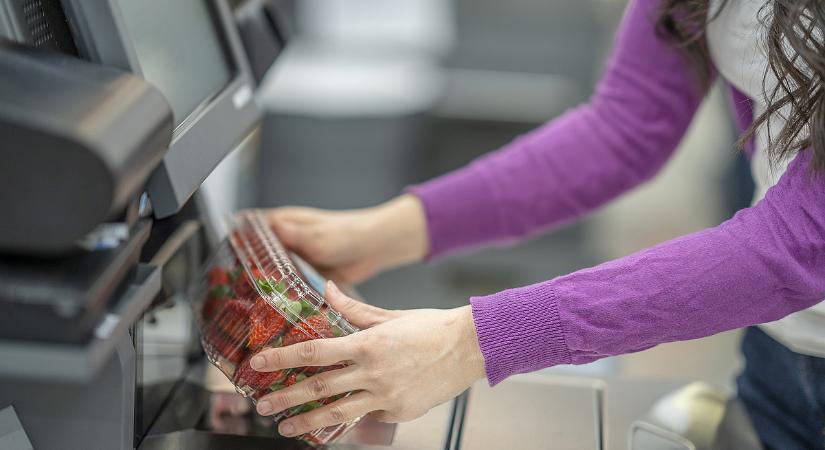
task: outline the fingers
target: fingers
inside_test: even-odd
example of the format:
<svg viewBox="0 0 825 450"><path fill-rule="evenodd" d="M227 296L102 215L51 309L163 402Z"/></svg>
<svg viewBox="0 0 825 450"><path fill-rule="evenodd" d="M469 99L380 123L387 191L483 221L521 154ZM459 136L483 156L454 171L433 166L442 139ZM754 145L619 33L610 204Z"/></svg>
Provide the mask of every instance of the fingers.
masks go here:
<svg viewBox="0 0 825 450"><path fill-rule="evenodd" d="M395 316L393 312L366 304L347 296L340 291L334 282L330 281L327 282L325 299L330 306L337 311L352 324L360 328L365 329L386 321Z"/></svg>
<svg viewBox="0 0 825 450"><path fill-rule="evenodd" d="M284 221L270 222L274 230L279 239L288 247L294 250L301 250L310 241L306 226L296 223Z"/></svg>
<svg viewBox="0 0 825 450"><path fill-rule="evenodd" d="M340 394L359 389L364 381L352 373L356 370L350 366L345 368L324 372L310 377L298 383L263 397L257 402L257 412L262 415L273 415L293 407L305 404L314 400L320 400Z"/></svg>
<svg viewBox="0 0 825 450"><path fill-rule="evenodd" d="M284 436L297 436L317 429L339 424L358 418L378 408L372 395L362 391L336 401L330 404L303 414L282 421L279 425L279 433Z"/></svg>
<svg viewBox="0 0 825 450"><path fill-rule="evenodd" d="M285 207L272 210L268 217L270 225L274 230L282 242L288 247L297 251L304 250L307 245L313 241L313 232L317 231L317 227L315 227L326 212L312 208L290 207Z"/></svg>
<svg viewBox="0 0 825 450"><path fill-rule="evenodd" d="M323 275L328 279L333 280L338 284L347 285L355 285L373 276L377 272L377 267L374 261L370 258L360 258L346 264L335 267L328 268L323 271Z"/></svg>
<svg viewBox="0 0 825 450"><path fill-rule="evenodd" d="M250 360L250 366L257 371L264 372L271 372L291 368L311 366L332 366L344 361L354 361L357 355L356 346L351 340L355 335L343 337L311 340L283 347L264 350L260 352Z"/></svg>
<svg viewBox="0 0 825 450"><path fill-rule="evenodd" d="M283 207L270 210L268 216L271 225L277 222L290 222L296 224L307 224L317 221L320 216L324 214L324 211L315 208L299 207Z"/></svg>

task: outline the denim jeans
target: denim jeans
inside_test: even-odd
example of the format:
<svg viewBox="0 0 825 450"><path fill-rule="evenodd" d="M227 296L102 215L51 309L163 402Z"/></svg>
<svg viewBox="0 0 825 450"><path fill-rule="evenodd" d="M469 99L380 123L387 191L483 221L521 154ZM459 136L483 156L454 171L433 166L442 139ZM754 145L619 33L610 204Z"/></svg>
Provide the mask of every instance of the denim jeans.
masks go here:
<svg viewBox="0 0 825 450"><path fill-rule="evenodd" d="M818 358L794 353L756 327L747 329L742 344L742 351L746 360L746 366L737 381L739 395L746 407L756 430L767 450L825 450L825 358Z"/></svg>

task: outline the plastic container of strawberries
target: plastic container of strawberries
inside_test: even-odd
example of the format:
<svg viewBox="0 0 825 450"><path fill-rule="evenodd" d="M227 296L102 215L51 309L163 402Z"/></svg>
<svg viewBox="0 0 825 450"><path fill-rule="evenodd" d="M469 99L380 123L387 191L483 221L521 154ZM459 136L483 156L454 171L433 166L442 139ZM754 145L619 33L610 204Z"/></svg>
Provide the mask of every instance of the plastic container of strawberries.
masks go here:
<svg viewBox="0 0 825 450"><path fill-rule="evenodd" d="M192 303L203 346L209 360L229 378L239 393L255 402L263 395L282 389L315 374L340 367L306 367L270 373L253 371L248 360L262 349L284 346L308 340L344 336L358 331L327 304L323 296L323 279L306 263L284 248L260 211L252 210L239 213L228 220L229 236L204 267L200 282L193 288ZM321 429L303 435L299 438L313 445L326 445L338 439L356 424L358 420ZM315 409L350 394L348 393L292 408L273 417L276 421Z"/></svg>

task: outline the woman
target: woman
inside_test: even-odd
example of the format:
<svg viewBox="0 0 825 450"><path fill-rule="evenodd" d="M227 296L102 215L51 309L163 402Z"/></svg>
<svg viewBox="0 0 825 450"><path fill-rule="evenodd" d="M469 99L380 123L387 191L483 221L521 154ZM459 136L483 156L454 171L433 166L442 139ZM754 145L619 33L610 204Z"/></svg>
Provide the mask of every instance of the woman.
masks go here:
<svg viewBox="0 0 825 450"><path fill-rule="evenodd" d="M373 412L382 421L407 421L457 394L484 375L492 386L509 376L561 364L584 364L603 357L642 350L665 342L698 338L736 328L782 320L747 332L742 348L748 364L739 380L739 391L766 446L778 449L813 448L825 446L825 358L825 317L814 309L794 314L825 300L825 66L825 5L815 0L632 0L619 32L608 68L591 101L459 170L410 189L405 195L372 209L338 212L291 208L272 211L272 222L286 243L339 281L357 282L388 268L496 241L513 240L562 225L589 212L653 176L667 160L685 132L711 82L718 76L733 88L737 118L746 129L743 141L758 188L754 204L719 226L667 242L624 258L534 285L469 299L472 305L451 310L388 311L357 303L329 285L328 300L364 332L347 337L309 342L259 353L252 366L261 371L349 361L348 367L318 375L260 400L257 412L268 415L324 396L354 390L355 395L281 423L280 432L292 435Z"/></svg>

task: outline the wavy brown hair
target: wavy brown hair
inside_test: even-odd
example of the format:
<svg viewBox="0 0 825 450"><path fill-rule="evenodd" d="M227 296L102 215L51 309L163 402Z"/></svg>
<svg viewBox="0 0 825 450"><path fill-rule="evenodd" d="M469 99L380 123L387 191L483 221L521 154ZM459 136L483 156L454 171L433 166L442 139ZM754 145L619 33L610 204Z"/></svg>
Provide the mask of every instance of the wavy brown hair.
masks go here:
<svg viewBox="0 0 825 450"><path fill-rule="evenodd" d="M825 89L822 84L825 77L825 0L766 0L759 13L760 21L768 28L764 44L767 49L769 69L779 82L770 88L766 84L767 108L740 139L740 145L752 138L759 127L767 126L770 143L768 154L772 162L791 156L808 147L813 148L812 169L825 172ZM705 37L705 24L714 18L709 10L709 0L663 0L657 22L657 29L660 34L683 48L696 69L698 81L705 90L709 87L713 69ZM786 125L775 134L768 119L787 107L791 112L784 117ZM722 0L722 9L729 1Z"/></svg>

